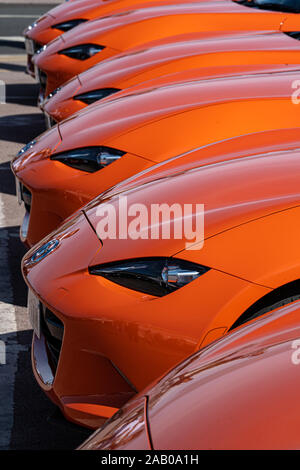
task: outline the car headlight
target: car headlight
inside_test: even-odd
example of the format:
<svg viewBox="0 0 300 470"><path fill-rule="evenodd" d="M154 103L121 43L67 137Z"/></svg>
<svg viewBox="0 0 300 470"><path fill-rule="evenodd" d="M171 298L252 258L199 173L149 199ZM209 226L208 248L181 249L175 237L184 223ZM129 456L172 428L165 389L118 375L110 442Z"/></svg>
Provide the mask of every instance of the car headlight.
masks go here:
<svg viewBox="0 0 300 470"><path fill-rule="evenodd" d="M45 51L47 49L47 45L44 45L41 47L37 50L36 50L35 54L38 55Z"/></svg>
<svg viewBox="0 0 300 470"><path fill-rule="evenodd" d="M107 166L117 160L121 158L125 153L125 152L110 148L101 146L102 147L89 147L76 149L52 155L50 158L53 160L59 161L73 168L84 171L92 173L97 171Z"/></svg>
<svg viewBox="0 0 300 470"><path fill-rule="evenodd" d="M101 276L117 284L133 290L160 297L167 295L188 284L203 274L207 272L210 268L180 259L172 258L159 258L134 259L100 265L89 268L90 274Z"/></svg>
<svg viewBox="0 0 300 470"><path fill-rule="evenodd" d="M49 100L58 93L61 89L61 87L59 87L54 90L46 97L45 102L47 102Z"/></svg>
<svg viewBox="0 0 300 470"><path fill-rule="evenodd" d="M33 140L27 144L17 153L17 157L19 157L23 155L23 154L29 150L36 144L36 140Z"/></svg>
<svg viewBox="0 0 300 470"><path fill-rule="evenodd" d="M56 24L50 27L53 29L57 29L64 32L68 31L81 24L82 23L88 21L85 19L73 19L75 20L71 20Z"/></svg>
<svg viewBox="0 0 300 470"><path fill-rule="evenodd" d="M101 88L103 89L96 90L92 90L92 91L77 95L72 99L76 100L81 101L89 105L106 97L114 93L116 93L120 91L120 89L112 88Z"/></svg>
<svg viewBox="0 0 300 470"><path fill-rule="evenodd" d="M35 21L35 22L28 26L28 31L32 30L33 29L37 26L38 23Z"/></svg>
<svg viewBox="0 0 300 470"><path fill-rule="evenodd" d="M68 57L79 60L83 61L88 59L90 58L104 49L104 46L99 45L95 44L82 44L84 45L79 45L64 49L58 52L58 54L67 56Z"/></svg>

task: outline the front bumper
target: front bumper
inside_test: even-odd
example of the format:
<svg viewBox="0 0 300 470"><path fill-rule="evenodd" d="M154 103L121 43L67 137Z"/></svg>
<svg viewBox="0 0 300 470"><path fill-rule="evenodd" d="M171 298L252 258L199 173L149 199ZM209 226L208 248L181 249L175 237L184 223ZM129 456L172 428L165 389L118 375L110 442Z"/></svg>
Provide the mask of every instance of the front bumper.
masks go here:
<svg viewBox="0 0 300 470"><path fill-rule="evenodd" d="M73 79L67 83L67 84L60 88L58 92L54 94L51 98L45 100L41 107L45 115L48 120L50 119L50 123L54 121L55 123L60 122L65 119L77 112L88 107L85 103L79 100L74 99L74 95L79 94L81 87L81 82L77 79Z"/></svg>
<svg viewBox="0 0 300 470"><path fill-rule="evenodd" d="M34 75L39 84L40 89L39 87L38 103L37 103L39 107L41 107L44 101L47 96L47 84L48 82L47 75L42 71L35 65L34 66Z"/></svg>
<svg viewBox="0 0 300 470"><path fill-rule="evenodd" d="M24 205L24 215L20 230L20 238L27 248L29 248L33 246L59 226L70 214L78 209L78 203L77 198L68 200L65 203L66 212L62 211L60 193L54 195L47 190L36 193L27 187L16 177L16 184L19 204ZM50 198L51 203L48 202ZM81 203L87 202L86 200Z"/></svg>
<svg viewBox="0 0 300 470"><path fill-rule="evenodd" d="M62 232L53 233L48 239L56 242L51 251L42 253L38 259L34 256L41 251L34 249L25 255L22 265L24 277L30 288L29 307L29 314L34 330L32 349L32 364L35 377L41 388L55 404L59 406L66 418L79 424L92 428L98 428L137 392L114 364L112 356L114 351L105 347L106 337L100 314L90 317L90 310L77 302L73 303L73 291L68 285L68 280L72 282L72 276L64 276L64 281L59 273L66 270L78 273L77 278L91 280L85 269L86 259L90 259L101 247L101 243L83 216L79 213L71 220L66 222ZM83 303L86 299L84 288L80 292ZM54 271L60 280L58 286L53 275Z"/></svg>
<svg viewBox="0 0 300 470"><path fill-rule="evenodd" d="M50 128L57 124L57 123L53 117L46 112L44 112L45 122L47 130L48 129L52 129Z"/></svg>
<svg viewBox="0 0 300 470"><path fill-rule="evenodd" d="M44 210L45 205L43 197L35 197L29 189L16 178L16 185L18 189L19 196L18 197L20 204L24 204L24 215L22 223L20 227L20 238L27 248L31 247L55 229L59 225L63 222L64 217L62 217L54 211L52 212ZM38 221L38 223L34 222Z"/></svg>
<svg viewBox="0 0 300 470"><path fill-rule="evenodd" d="M56 38L61 35L60 31L56 30L51 27L55 19L52 15L48 13L38 19L35 23L24 30L23 35L25 38L25 45L27 56L27 71L31 76L35 77L34 65L32 61L33 56L40 48Z"/></svg>
<svg viewBox="0 0 300 470"><path fill-rule="evenodd" d="M97 429L133 396L137 393L128 383L109 359L102 356L97 352L80 350L76 344L71 344L73 339L66 336L62 342L55 333L56 323L63 333L64 328L63 324L53 313L50 320L52 324L52 332L42 313L40 338L34 332L32 344L32 366L36 380L51 401L57 405L68 420L92 429ZM73 367L77 369L76 376L78 381L75 385L74 380ZM69 347L64 345L69 343Z"/></svg>
<svg viewBox="0 0 300 470"><path fill-rule="evenodd" d="M42 46L43 45L34 40L27 37L25 37L25 47L27 55L27 67L26 72L34 78L36 77L34 64L32 59L35 54Z"/></svg>
<svg viewBox="0 0 300 470"><path fill-rule="evenodd" d="M24 204L25 212L22 223L20 227L20 238L23 243L28 247L30 246L27 242L28 233L30 220L30 216L32 199L32 195L30 191L16 178L15 183L16 181L16 191L18 202L20 205Z"/></svg>

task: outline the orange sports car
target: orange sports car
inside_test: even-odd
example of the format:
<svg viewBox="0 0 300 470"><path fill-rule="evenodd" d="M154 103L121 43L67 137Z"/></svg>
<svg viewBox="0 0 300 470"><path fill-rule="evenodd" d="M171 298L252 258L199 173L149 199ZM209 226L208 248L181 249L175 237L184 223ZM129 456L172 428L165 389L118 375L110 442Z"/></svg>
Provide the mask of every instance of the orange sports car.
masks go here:
<svg viewBox="0 0 300 470"><path fill-rule="evenodd" d="M291 36L279 32L271 33L257 33L234 34L227 36L220 35L214 39L205 40L202 34L196 34L188 40L171 42L159 41L150 47L144 47L136 48L100 63L72 79L45 100L42 105L45 114L48 127L55 123L61 121L90 104L129 87L157 78L164 76L171 82L179 77L178 73L184 73L190 70L192 75L199 78L207 78L245 73L266 68L276 64L298 64L300 57L300 42Z"/></svg>
<svg viewBox="0 0 300 470"><path fill-rule="evenodd" d="M121 9L144 8L149 5L185 3L184 0L87 0L76 0L76 5L66 3L57 6L44 15L24 30L25 44L28 59L27 64L27 72L33 76L35 75L32 60L33 55L45 45L66 32L87 21L111 14ZM189 0L188 3L198 2L204 0Z"/></svg>
<svg viewBox="0 0 300 470"><path fill-rule="evenodd" d="M164 172L165 163L126 186L108 191L79 211L25 255L22 264L23 275L29 287L29 313L34 329L32 356L33 371L39 385L70 420L93 428L98 427L130 398L183 359L241 324L287 303L299 299L300 259L299 255L300 215L299 175L300 171L299 128L228 140L188 153L185 166L182 159ZM202 151L208 156L204 161Z"/></svg>
<svg viewBox="0 0 300 470"><path fill-rule="evenodd" d="M47 96L69 79L102 61L132 48L155 40L188 34L204 32L217 34L217 32L238 30L242 31L267 30L296 31L300 29L300 17L297 12L299 7L288 8L280 1L280 7L272 2L274 8L285 11L272 11L262 8L255 8L260 0L241 3L224 0L185 4L167 5L122 12L82 24L51 42L48 46L33 58L35 65L36 73L41 85L42 95ZM286 0L287 3L299 3Z"/></svg>
<svg viewBox="0 0 300 470"><path fill-rule="evenodd" d="M300 306L299 302L295 302L233 332L204 350L195 354L179 365L129 403L112 418L107 424L88 439L78 450L157 450L254 449L287 449L299 449L300 445L298 426L300 416L298 391L300 384L300 328L299 324ZM196 455L155 455L163 463L173 463L178 458L178 464L196 463Z"/></svg>
<svg viewBox="0 0 300 470"><path fill-rule="evenodd" d="M32 246L57 227L63 220L90 200L119 182L155 164L177 156L190 150L239 135L281 128L297 127L299 123L299 107L292 102L293 83L299 78L299 71L268 73L222 79L185 82L159 87L160 79L156 81L157 87L137 89L131 93L121 92L105 102L96 103L53 128L36 140L26 145L12 163L12 169L17 179L17 188L20 202L24 202L26 210L20 238L28 245Z"/></svg>

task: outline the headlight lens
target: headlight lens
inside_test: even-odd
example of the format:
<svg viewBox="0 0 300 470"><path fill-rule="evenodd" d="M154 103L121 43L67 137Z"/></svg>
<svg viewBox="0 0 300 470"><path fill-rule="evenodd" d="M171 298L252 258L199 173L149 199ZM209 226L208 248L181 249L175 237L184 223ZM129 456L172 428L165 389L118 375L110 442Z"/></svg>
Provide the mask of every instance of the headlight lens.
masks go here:
<svg viewBox="0 0 300 470"><path fill-rule="evenodd" d="M90 274L101 276L113 282L133 290L160 297L167 295L188 284L203 274L207 272L210 268L183 260L172 258L146 258L144 259L136 259L123 261L90 267L89 270Z"/></svg>
<svg viewBox="0 0 300 470"><path fill-rule="evenodd" d="M72 150L52 155L51 158L53 160L59 161L73 168L84 171L92 173L97 171L107 166L120 158L126 153L124 152L106 147L87 147Z"/></svg>
<svg viewBox="0 0 300 470"><path fill-rule="evenodd" d="M74 96L74 99L77 100L81 101L89 105L106 97L110 95L119 91L121 90L114 88L104 88L97 90L93 90L89 92L81 94Z"/></svg>
<svg viewBox="0 0 300 470"><path fill-rule="evenodd" d="M82 23L88 21L85 19L73 19L75 20L71 20L60 23L52 26L51 28L53 29L57 29L64 32L68 31L81 24Z"/></svg>
<svg viewBox="0 0 300 470"><path fill-rule="evenodd" d="M45 100L45 102L49 100L58 93L61 89L61 87L59 87L57 88L50 93Z"/></svg>
<svg viewBox="0 0 300 470"><path fill-rule="evenodd" d="M28 25L28 29L29 31L33 29L37 26L37 24L39 23L36 22L32 23L29 27Z"/></svg>
<svg viewBox="0 0 300 470"><path fill-rule="evenodd" d="M23 155L23 154L29 150L36 144L36 140L33 140L27 144L17 153L17 157L19 157Z"/></svg>
<svg viewBox="0 0 300 470"><path fill-rule="evenodd" d="M79 60L83 61L88 59L90 58L104 49L104 46L99 45L95 44L82 44L84 45L79 45L64 49L58 52L58 54L67 56L68 57Z"/></svg>
<svg viewBox="0 0 300 470"><path fill-rule="evenodd" d="M44 45L38 49L35 53L37 55L41 54L43 52L47 49L47 45Z"/></svg>

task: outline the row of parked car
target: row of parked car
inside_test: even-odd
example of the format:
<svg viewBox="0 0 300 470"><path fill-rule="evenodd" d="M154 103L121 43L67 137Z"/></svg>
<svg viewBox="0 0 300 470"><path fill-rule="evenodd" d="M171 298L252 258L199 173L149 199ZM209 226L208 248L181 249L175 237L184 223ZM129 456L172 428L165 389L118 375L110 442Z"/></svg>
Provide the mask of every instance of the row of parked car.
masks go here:
<svg viewBox="0 0 300 470"><path fill-rule="evenodd" d="M50 129L25 146L12 162L19 200L26 210L19 236L29 249L22 262L22 272L29 288L28 307L33 328L32 363L37 383L70 421L97 430L80 449L185 449L298 448L300 333L300 249L300 159L299 104L300 72L300 0L181 1L173 0L70 0L47 13L25 31L29 73L40 82L39 105Z"/></svg>

